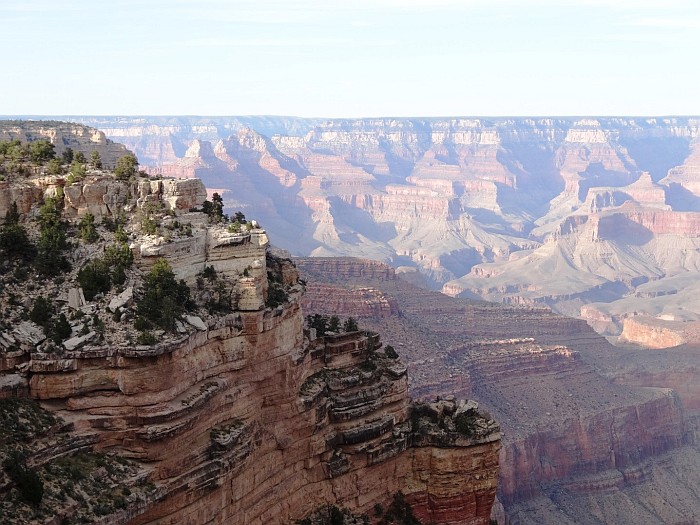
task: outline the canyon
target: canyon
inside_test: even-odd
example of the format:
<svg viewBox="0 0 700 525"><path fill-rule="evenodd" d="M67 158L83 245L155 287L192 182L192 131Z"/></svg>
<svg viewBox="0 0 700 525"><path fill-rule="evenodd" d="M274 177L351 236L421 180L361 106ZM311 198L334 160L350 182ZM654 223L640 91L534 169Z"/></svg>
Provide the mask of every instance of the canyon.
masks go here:
<svg viewBox="0 0 700 525"><path fill-rule="evenodd" d="M391 344L408 364L411 396L428 399L445 390L476 400L499 421L503 432L497 502L493 517L504 524L696 523L700 518L699 495L700 449L697 445L700 359L697 346L685 345L659 350L613 346L581 320L561 316L542 306L508 305L450 297L412 285L386 265L352 258L296 258L301 274L310 281L302 306L309 315L365 311L360 323L382 332L386 344ZM380 299L398 304L399 312L391 315L370 307ZM368 298L367 289L375 290L373 298Z"/></svg>
<svg viewBox="0 0 700 525"><path fill-rule="evenodd" d="M343 472L319 489L322 497L364 512L401 489L422 519L457 523L466 518L448 514L453 507L485 523L498 478L497 500L490 517L502 524L549 523L694 523L700 519L700 451L697 444L700 400L695 295L697 216L693 182L696 163L697 121L691 118L647 119L394 119L334 121L281 118L95 118L104 133L138 151L142 167L153 174L187 177L178 183L154 180L132 188L138 202L161 201L197 229L207 223L191 206L205 197L196 177L222 196L229 212L241 210L266 227L243 238L208 224L205 243L180 235L168 242L144 237L132 246L145 272L160 255L172 260L177 273L191 283L208 263L236 283L240 316L230 315L230 337L245 336L244 349L268 339L265 329L293 316L295 326L302 326L301 313L354 316L362 327L382 335L372 375L359 349L339 359L346 373L316 375L334 337L318 339L309 331L296 336L305 349L280 356L264 341L263 365L253 364L288 390L253 401L253 434L277 416L276 407L295 404L308 420L325 417L319 428L326 436L367 436L365 446L328 440L318 459L322 473ZM197 424L180 411L157 423L166 436L128 450L132 458L163 445L164 471L155 469L159 487L182 487L173 516L199 496L203 478L179 478L165 453ZM134 414L101 408L105 397L119 399L125 391L101 394L98 387L85 401L91 426L100 435L135 432ZM485 436L464 442L450 436L449 462L440 452L446 429L452 429L460 398L476 400ZM383 396L355 430L332 419L323 407L359 397L377 399L367 382L378 382ZM67 214L109 213L124 191L96 192L81 190L66 196ZM426 424L428 443L406 430L407 396L433 403ZM193 380L184 400L212 399L215 407L234 406L230 394L218 399L216 392L236 383L209 385L208 372ZM473 487L461 501L455 494L466 489L450 477L426 483L425 463L447 467L454 459ZM223 441L248 448L247 419L211 422ZM214 359L206 344L190 358L205 370L240 366L252 378L247 363L225 364L226 343ZM38 357L34 374L51 384L76 365ZM275 433L273 444L255 437L267 473L288 450ZM314 256L294 259L306 288L302 295L292 265L261 256L269 238L284 254ZM292 306L263 309L269 286L285 282ZM252 498L236 504L257 509L244 519L276 519L281 506L268 513ZM114 371L87 382L118 388L131 372ZM146 520L165 520L173 505L151 507L139 503ZM381 466L371 466L373 454L392 454L411 442L433 452L408 447ZM31 386L17 379L4 381L4 392L26 395ZM408 367L402 373L382 350L381 344L394 347ZM47 399L43 402L68 418L83 409ZM300 488L298 504L308 513L317 502ZM347 480L362 484L362 497L347 498ZM8 352L2 366L26 366L24 359ZM32 192L50 193L50 183L22 193L31 210ZM219 334L217 321L203 315L204 330ZM374 260L337 257L349 253ZM615 347L597 333L614 336ZM198 338L196 323L185 327ZM348 347L369 344L361 337ZM195 409L197 422L209 418ZM74 375L70 388L84 383Z"/></svg>
<svg viewBox="0 0 700 525"><path fill-rule="evenodd" d="M149 173L202 178L210 192L220 192L229 211L240 210L257 217L266 227L274 244L297 256L353 256L384 261L399 271L417 272L425 285L450 295L510 303L547 306L560 313L585 319L601 334L643 344L649 335L637 332L644 322L624 323L632 317L650 318L675 335L662 344L695 343L694 330L678 329L681 324L700 320L696 289L700 187L696 179L700 164L699 119L694 117L624 118L427 118L331 120L278 117L72 117L76 121L93 126L135 151Z"/></svg>
<svg viewBox="0 0 700 525"><path fill-rule="evenodd" d="M69 266L57 278L48 278L19 258L3 253L0 294L0 460L0 514L4 523L203 524L286 524L303 520L317 510L337 506L376 524L399 501L424 523L485 525L489 522L499 472L500 426L478 403L449 395L416 404L409 399L407 367L392 353L384 349L380 334L363 329L322 335L305 326L301 306L305 288L292 261L270 254L267 232L252 222L236 230L203 211L207 192L199 179L150 179L137 175L119 181L110 169L90 169L82 180L70 181L64 174L48 175L42 165L34 165L30 174L9 170L0 187L1 202L12 201L19 185L26 198L17 219L8 212L6 222L18 221L31 235L50 203L58 202L64 229L73 235ZM164 270L188 290L187 311L175 318L172 331L153 326L146 330L142 302L154 277ZM83 292L80 272L113 248L121 231L134 264L125 269L125 282L93 296ZM69 328L65 335L38 324L37 306L48 302L50 315L60 315ZM86 216L98 219L97 240L87 241L77 233ZM391 301L376 301L371 311L397 313ZM122 221L114 233L109 228L110 221Z"/></svg>

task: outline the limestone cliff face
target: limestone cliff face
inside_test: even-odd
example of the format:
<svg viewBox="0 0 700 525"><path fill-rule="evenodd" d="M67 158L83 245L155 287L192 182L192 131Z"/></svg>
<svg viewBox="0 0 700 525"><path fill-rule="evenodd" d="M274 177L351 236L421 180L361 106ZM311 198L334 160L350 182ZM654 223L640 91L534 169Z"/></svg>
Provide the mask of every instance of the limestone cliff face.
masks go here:
<svg viewBox="0 0 700 525"><path fill-rule="evenodd" d="M697 446L695 416L699 405L697 345L660 350L614 348L581 320L559 316L544 308L506 305L455 299L409 285L401 278L387 279L376 269L372 278L369 271L376 263L347 259L338 268L346 277L341 281L334 272L334 267L314 258L296 260L303 275L329 286L351 290L361 282L376 288L397 302L400 315L387 317L373 315L360 322L383 330L385 340L405 358L412 378L410 387L414 397L431 397L446 390L476 400L502 423L503 433L497 508L493 516L501 523L553 524L638 522L663 524L695 519L700 511L695 491L700 453ZM359 301L349 293L334 292L325 296L341 316L357 310L358 306L338 300ZM310 313L325 312L321 296L309 306ZM611 322L604 312L594 315L598 322ZM683 324L686 334L691 323Z"/></svg>
<svg viewBox="0 0 700 525"><path fill-rule="evenodd" d="M80 151L87 155L94 150L99 153L104 166L113 168L119 158L129 152L126 147L107 138L104 132L82 125L65 122L20 121L5 121L0 124L0 140L11 140L18 139L23 141L36 140L41 138L48 139L55 147L56 154L60 155L69 147L76 152Z"/></svg>

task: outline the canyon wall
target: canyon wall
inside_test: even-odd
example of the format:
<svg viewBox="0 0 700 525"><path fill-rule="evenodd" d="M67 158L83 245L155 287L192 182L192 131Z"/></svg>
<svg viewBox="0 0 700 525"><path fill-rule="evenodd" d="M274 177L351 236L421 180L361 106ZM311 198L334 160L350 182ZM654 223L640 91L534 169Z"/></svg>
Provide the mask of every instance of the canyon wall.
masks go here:
<svg viewBox="0 0 700 525"><path fill-rule="evenodd" d="M296 255L365 257L386 262L395 268L420 272L426 285L450 294L509 303L547 306L567 315L585 318L605 335L620 335L625 318L631 315L628 298L634 296L634 313L657 318L672 315L683 321L700 320L700 305L678 308L686 301L673 282L687 273L697 274L697 225L700 201L697 187L699 118L483 118L318 120L277 117L135 117L131 118L83 117L74 120L96 126L134 149L150 172L202 178L209 190L221 192L230 211L241 210L260 219L269 232L272 242ZM585 314L596 310L610 319L603 323ZM641 287L664 290L651 298Z"/></svg>
<svg viewBox="0 0 700 525"><path fill-rule="evenodd" d="M345 259L328 266L323 258L297 259L301 274L310 278L310 288L324 283L325 304L320 297L305 306L310 312L345 314L358 311L358 304L342 304L336 297L357 302L357 297L339 290L371 286L397 302L399 313L389 316L372 314L359 322L383 332L386 343L394 346L407 363L412 380L409 388L413 396L430 398L445 390L476 400L501 422L503 431L498 497L499 503L493 516L501 523L691 523L700 516L696 491L700 453L696 441L698 396L696 375L700 364L696 348L653 350L615 348L580 320L563 317L541 307L496 304L449 297L412 286L400 278L380 272L373 261ZM347 276L365 274L363 279L348 277L341 281L334 272L337 267Z"/></svg>
<svg viewBox="0 0 700 525"><path fill-rule="evenodd" d="M52 196L57 226L71 238L70 263L52 275L3 247L0 279L0 398L3 426L0 438L0 511L9 523L44 523L48 514L55 523L77 520L108 524L287 524L306 517L319 508L335 505L380 520L376 509L402 498L423 522L450 525L487 525L496 492L500 443L500 425L476 403L447 396L432 402L410 403L407 369L393 352L385 352L379 333L359 330L320 336L305 327L301 304L305 288L292 262L270 254L267 233L253 221L240 228L202 210L206 192L200 180L149 179L136 175L127 181L117 180L111 170L91 170L79 181L45 173L47 166L36 166L36 173L14 172L0 189L1 202L14 202L22 194L22 216L10 225L35 241L39 236L38 207ZM396 304L375 288L352 293L364 300L359 312L390 316L397 313ZM82 220L93 213L94 238L80 236ZM86 293L102 270L109 281L98 293ZM150 308L174 314L170 327L151 315ZM36 500L25 499L25 476L33 476ZM121 281L112 283L112 265L123 264ZM43 415L36 405L18 403L21 397L39 401ZM377 263L376 270L392 277L393 271ZM154 292L158 298L148 309L143 305ZM85 479L98 493L77 486ZM118 262L106 262L109 253L118 254ZM6 433L11 422L19 440ZM88 479L86 462L96 466Z"/></svg>

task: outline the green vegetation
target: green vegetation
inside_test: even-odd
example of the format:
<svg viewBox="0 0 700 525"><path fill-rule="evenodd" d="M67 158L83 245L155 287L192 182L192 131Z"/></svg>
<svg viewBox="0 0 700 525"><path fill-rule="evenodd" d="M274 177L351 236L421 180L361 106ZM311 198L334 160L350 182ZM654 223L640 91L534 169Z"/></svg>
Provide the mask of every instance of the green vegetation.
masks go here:
<svg viewBox="0 0 700 525"><path fill-rule="evenodd" d="M461 412L463 413L458 414L454 419L455 426L457 431L466 437L473 437L476 431L476 418L474 415L470 415L466 412Z"/></svg>
<svg viewBox="0 0 700 525"><path fill-rule="evenodd" d="M74 159L74 152L72 148L68 147L67 147L62 154L62 159L63 163L68 164L70 164Z"/></svg>
<svg viewBox="0 0 700 525"><path fill-rule="evenodd" d="M14 259L23 258L26 262L34 258L35 248L33 244L30 240L25 227L19 223L20 216L18 210L17 203L13 201L10 210L6 213L5 222L0 228L0 252L9 258Z"/></svg>
<svg viewBox="0 0 700 525"><path fill-rule="evenodd" d="M33 400L14 398L0 399L0 445L27 443L33 439L46 433L57 421L56 417L50 413L45 411Z"/></svg>
<svg viewBox="0 0 700 525"><path fill-rule="evenodd" d="M98 293L107 293L111 288L111 268L104 259L94 259L85 264L79 271L77 275L77 280L82 288L86 300L92 301Z"/></svg>
<svg viewBox="0 0 700 525"><path fill-rule="evenodd" d="M317 336L323 336L330 332L349 332L358 331L359 329L357 322L354 318L348 317L343 324L339 317L335 315L330 317L318 314L306 316L307 327L316 329Z"/></svg>
<svg viewBox="0 0 700 525"><path fill-rule="evenodd" d="M39 163L47 162L55 158L55 147L49 140L41 139L29 143L29 155L32 162Z"/></svg>
<svg viewBox="0 0 700 525"><path fill-rule="evenodd" d="M29 314L30 320L39 325L47 329L51 320L53 313L53 305L50 300L47 299L42 296L38 296L34 301L33 306Z"/></svg>
<svg viewBox="0 0 700 525"><path fill-rule="evenodd" d="M18 489L22 500L34 506L38 506L43 499L44 489L43 483L35 471L27 467L24 455L15 450L8 456L3 465L7 473Z"/></svg>
<svg viewBox="0 0 700 525"><path fill-rule="evenodd" d="M79 229L80 238L87 243L93 243L99 239L96 228L94 215L88 211L81 219L78 227Z"/></svg>
<svg viewBox="0 0 700 525"><path fill-rule="evenodd" d="M401 525L421 525L421 522L415 517L409 504L405 500L405 495L400 491L394 495L391 505L387 509L383 517L378 523L378 525L388 525L392 524Z"/></svg>
<svg viewBox="0 0 700 525"><path fill-rule="evenodd" d="M282 284L275 282L271 282L268 291L268 295L265 303L267 307L274 308L283 304L288 301L288 295Z"/></svg>
<svg viewBox="0 0 700 525"><path fill-rule="evenodd" d="M357 331L359 330L358 325L355 319L351 317L348 317L343 326L343 330L346 332L350 332Z"/></svg>
<svg viewBox="0 0 700 525"><path fill-rule="evenodd" d="M63 167L61 162L58 158L54 158L47 163L47 170L48 174L53 175L61 175L63 172Z"/></svg>
<svg viewBox="0 0 700 525"><path fill-rule="evenodd" d="M77 279L82 288L86 300L90 301L99 293L104 293L108 292L113 284L120 285L124 283L126 279L126 270L133 264L133 255L127 244L121 243L107 247L104 256L101 258L94 259L85 264L78 272Z"/></svg>
<svg viewBox="0 0 700 525"><path fill-rule="evenodd" d="M396 351L393 346L389 345L387 345L384 352L387 357L391 359L398 359L399 355Z"/></svg>
<svg viewBox="0 0 700 525"><path fill-rule="evenodd" d="M91 166L96 169L101 169L102 167L102 162L101 157L98 151L94 150L91 153L90 157L90 161L89 161Z"/></svg>
<svg viewBox="0 0 700 525"><path fill-rule="evenodd" d="M44 275L54 276L71 268L63 253L69 246L65 231L65 225L61 219L61 210L64 202L57 197L51 197L46 199L39 211L40 236L37 245L36 267Z"/></svg>
<svg viewBox="0 0 700 525"><path fill-rule="evenodd" d="M137 310L139 315L167 331L175 331L175 321L181 317L187 309L191 308L192 304L189 289L184 281L177 282L174 273L166 260L160 258L144 278L144 287L142 296L137 305Z"/></svg>
<svg viewBox="0 0 700 525"><path fill-rule="evenodd" d="M114 172L117 179L120 180L128 180L136 175L139 162L134 154L128 153L118 159Z"/></svg>
<svg viewBox="0 0 700 525"><path fill-rule="evenodd" d="M67 184L71 184L82 181L86 175L86 171L85 164L84 164L75 160L71 163L68 176L66 179Z"/></svg>
<svg viewBox="0 0 700 525"><path fill-rule="evenodd" d="M218 193L214 192L212 196L212 201L205 200L202 206L202 211L209 216L209 220L214 223L225 222L227 218L222 211L224 206L222 197Z"/></svg>

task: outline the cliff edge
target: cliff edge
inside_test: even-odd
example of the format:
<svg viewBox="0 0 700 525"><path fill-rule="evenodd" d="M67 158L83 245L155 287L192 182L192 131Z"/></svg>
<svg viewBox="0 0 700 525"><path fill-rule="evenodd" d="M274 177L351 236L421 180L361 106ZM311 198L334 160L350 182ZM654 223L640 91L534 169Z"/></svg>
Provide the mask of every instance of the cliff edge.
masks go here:
<svg viewBox="0 0 700 525"><path fill-rule="evenodd" d="M228 220L216 196L209 202L200 180L150 179L116 159L117 173L94 164L56 161L49 150L44 159L33 159L22 141L40 140L29 132L19 136L0 186L0 202L5 220L0 229L1 250L0 395L4 432L0 432L2 515L6 523L90 523L279 524L305 519L323 506L338 505L378 523L399 495L421 522L441 524L488 524L496 489L501 430L474 402L448 398L429 403L410 403L406 367L382 346L379 334L356 329L319 336L304 324L300 301L305 289L291 261L269 255L266 231L240 214Z"/></svg>

